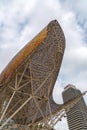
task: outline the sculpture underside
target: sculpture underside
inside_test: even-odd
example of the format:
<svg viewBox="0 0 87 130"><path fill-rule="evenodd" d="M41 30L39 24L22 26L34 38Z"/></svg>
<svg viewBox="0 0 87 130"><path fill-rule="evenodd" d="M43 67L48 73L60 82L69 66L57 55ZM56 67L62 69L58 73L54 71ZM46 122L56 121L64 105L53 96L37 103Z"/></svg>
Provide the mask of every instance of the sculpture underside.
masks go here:
<svg viewBox="0 0 87 130"><path fill-rule="evenodd" d="M65 42L64 35L57 21L53 21L49 23L45 29L46 31L46 35L42 41L34 48L30 54L24 57L23 58L19 65L17 65L15 69L14 65L14 63L12 67L14 67L14 71L11 71L11 75L10 72L8 75L7 71L3 71L0 76L0 103L0 110L3 111L6 109L3 115L7 118L10 120L11 119L17 124L26 125L38 122L39 121L46 119L53 114L56 113L60 105L55 103L53 100L52 96L53 88L59 72L63 56L65 46ZM11 69L10 64L17 59L17 56L16 56L7 67L7 68ZM22 49L22 54L25 55L23 51ZM20 51L19 53L18 55L20 55Z"/></svg>

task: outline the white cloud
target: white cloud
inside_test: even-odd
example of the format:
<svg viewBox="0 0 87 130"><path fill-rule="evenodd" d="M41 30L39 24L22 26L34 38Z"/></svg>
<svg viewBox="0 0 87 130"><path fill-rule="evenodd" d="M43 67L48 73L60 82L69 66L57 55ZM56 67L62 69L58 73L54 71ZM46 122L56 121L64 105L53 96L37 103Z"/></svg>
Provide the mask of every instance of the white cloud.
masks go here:
<svg viewBox="0 0 87 130"><path fill-rule="evenodd" d="M67 0L63 3L62 1L61 3L57 0L43 0L45 1L37 0L32 0L31 2L27 0L18 0L14 0L7 2L5 1L7 0L4 0L0 1L0 73L6 65L17 52L30 40L46 25L51 21L51 20L56 19L58 20L65 34L66 40L66 48L61 68L59 77L56 83L54 93L54 98L58 103L62 103L61 91L62 92L63 91L63 87L64 87L69 83L71 83L75 85L82 91L87 90L86 83L87 72L86 68L87 64L87 48L86 41L84 41L86 35L84 35L85 31L83 27L79 25L79 21L84 22L84 27L87 28L87 18L86 16L87 12L86 7L87 1L85 0L82 1L80 0L76 2L75 0ZM58 125L58 129L59 129L63 130L68 129L64 122L64 124L62 128L61 129L61 125ZM87 100L87 96L85 96L86 101Z"/></svg>
<svg viewBox="0 0 87 130"><path fill-rule="evenodd" d="M56 130L68 130L67 121L66 123L66 118L64 118L60 121L59 121L57 125L55 126Z"/></svg>
<svg viewBox="0 0 87 130"><path fill-rule="evenodd" d="M86 18L87 14L87 0L68 0L62 1L60 0L60 3L61 1L63 5L67 10L71 10L75 13L77 22L78 22L78 25L79 23L81 27L85 29L85 31L84 35L87 37L86 31L87 33L86 29L87 31L87 16Z"/></svg>
<svg viewBox="0 0 87 130"><path fill-rule="evenodd" d="M53 93L53 97L55 102L59 104L62 104L63 102L62 96L63 88L61 86L61 82L63 81L58 81L62 79L60 79L56 81Z"/></svg>

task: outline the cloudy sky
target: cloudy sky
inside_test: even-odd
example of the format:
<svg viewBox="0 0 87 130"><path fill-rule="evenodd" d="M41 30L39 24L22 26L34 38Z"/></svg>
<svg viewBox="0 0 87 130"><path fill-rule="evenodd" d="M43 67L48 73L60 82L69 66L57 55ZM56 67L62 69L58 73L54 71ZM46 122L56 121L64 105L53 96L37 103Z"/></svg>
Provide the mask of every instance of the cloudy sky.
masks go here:
<svg viewBox="0 0 87 130"><path fill-rule="evenodd" d="M87 90L87 39L87 9L87 0L30 0L0 0L0 73L8 63L19 50L30 40L45 26L51 21L51 20L56 19L58 20L64 32L66 40L66 48L61 68L59 76L57 81L55 85L54 94L54 98L57 103L61 103L62 102L61 93L66 85L70 83L71 84L73 84L79 89L83 92L83 91ZM60 130L68 130L67 126L66 121L64 118L63 121L58 124L57 127ZM87 100L87 96L85 96L85 100Z"/></svg>

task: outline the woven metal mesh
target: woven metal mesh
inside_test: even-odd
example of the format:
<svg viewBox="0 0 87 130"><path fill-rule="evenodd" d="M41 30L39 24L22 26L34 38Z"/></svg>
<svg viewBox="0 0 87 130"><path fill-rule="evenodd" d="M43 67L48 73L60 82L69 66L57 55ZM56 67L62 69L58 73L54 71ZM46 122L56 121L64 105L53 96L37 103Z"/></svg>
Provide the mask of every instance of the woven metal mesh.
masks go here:
<svg viewBox="0 0 87 130"><path fill-rule="evenodd" d="M53 88L58 75L61 64L65 46L64 41L64 35L57 21L53 21L49 23L47 27L47 34L46 38L42 41L40 45L34 49L32 53L18 66L7 84L2 87L0 91L2 99L2 101L0 97L0 103L4 104L8 103L13 93L15 93L14 96L11 101L6 112L6 118L7 118L13 114L26 100L30 98L30 99L19 112L12 117L12 120L17 124L28 125L26 124L34 123L43 119L51 114L55 113L60 105L56 104L53 100L52 95ZM2 104L0 109L2 110L3 106ZM17 86L17 89L14 88Z"/></svg>

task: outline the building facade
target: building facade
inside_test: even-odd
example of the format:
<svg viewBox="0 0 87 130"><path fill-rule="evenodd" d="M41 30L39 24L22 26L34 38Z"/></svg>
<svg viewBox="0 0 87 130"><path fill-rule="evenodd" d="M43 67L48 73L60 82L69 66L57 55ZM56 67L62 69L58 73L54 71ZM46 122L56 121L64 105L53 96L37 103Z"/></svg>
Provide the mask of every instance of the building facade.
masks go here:
<svg viewBox="0 0 87 130"><path fill-rule="evenodd" d="M72 107L69 111L69 112L66 113L67 117L68 127L69 125L69 130L87 130L87 107L83 98L84 97L82 97L79 102ZM80 94L81 94L81 91L78 89L73 85L70 84L66 86L62 94L63 98L63 101L66 102L71 99L75 97Z"/></svg>

